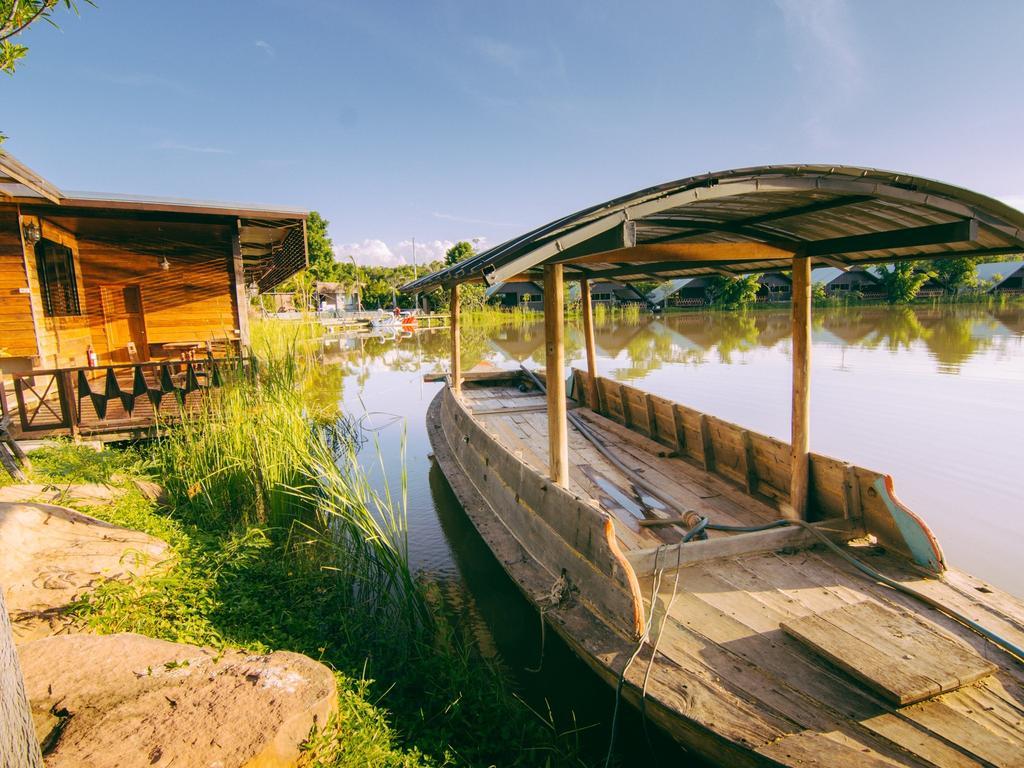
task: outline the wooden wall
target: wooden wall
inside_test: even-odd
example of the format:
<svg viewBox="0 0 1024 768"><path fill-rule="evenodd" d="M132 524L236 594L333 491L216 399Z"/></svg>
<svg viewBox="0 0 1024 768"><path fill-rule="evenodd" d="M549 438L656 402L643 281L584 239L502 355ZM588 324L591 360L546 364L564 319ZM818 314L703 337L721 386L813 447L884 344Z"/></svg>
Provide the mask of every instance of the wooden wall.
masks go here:
<svg viewBox="0 0 1024 768"><path fill-rule="evenodd" d="M32 317L32 309L29 296L21 291L29 287L26 272L16 209L0 210L0 357L32 357L38 354Z"/></svg>
<svg viewBox="0 0 1024 768"><path fill-rule="evenodd" d="M79 245L93 347L102 358L108 351L100 293L100 285L123 284L139 284L141 292L148 344L178 341L221 339L232 336L238 325L235 315L232 276L229 270L231 254L229 246L223 256L178 253L171 260L171 267L167 272L160 269L158 256L134 254L129 247L121 247L80 239Z"/></svg>
<svg viewBox="0 0 1024 768"><path fill-rule="evenodd" d="M86 365L86 351L91 344L102 363L111 358L104 320L101 286L133 284L140 287L148 343L237 339L238 324L230 242L216 245L216 238L192 248L178 241L172 243L171 269L162 271L159 256L132 251L130 233L114 237L78 235L44 217L22 216L22 224L32 221L41 225L43 236L71 248L74 254L82 316L45 318L32 247L23 248L16 208L0 209L0 348L2 356L31 359L34 368ZM146 232L150 244L153 240L152 232ZM94 233L103 229L93 224Z"/></svg>

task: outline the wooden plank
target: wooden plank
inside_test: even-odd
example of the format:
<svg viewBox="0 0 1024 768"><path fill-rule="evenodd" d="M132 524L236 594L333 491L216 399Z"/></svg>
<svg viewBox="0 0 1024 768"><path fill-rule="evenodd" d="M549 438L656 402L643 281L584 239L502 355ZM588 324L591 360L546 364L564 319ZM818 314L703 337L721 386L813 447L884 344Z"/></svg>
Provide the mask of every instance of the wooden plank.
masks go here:
<svg viewBox="0 0 1024 768"><path fill-rule="evenodd" d="M693 541L661 549L660 556L655 549L633 551L627 554L627 558L638 576L652 574L656 558L662 564L679 562L686 565L727 557L788 549L800 549L819 541L813 534L801 527L785 527L701 541ZM844 533L827 532L836 538L844 539Z"/></svg>
<svg viewBox="0 0 1024 768"><path fill-rule="evenodd" d="M546 363L546 382L548 413L549 466L549 478L560 486L567 487L569 483L569 474L565 385L563 375L565 362L564 339L563 272L560 264L544 266L544 320Z"/></svg>
<svg viewBox="0 0 1024 768"><path fill-rule="evenodd" d="M903 706L921 701L941 693L948 692L993 673L995 666L958 644L930 630L923 625L871 601L865 601L782 623L783 630L896 705Z"/></svg>
<svg viewBox="0 0 1024 768"><path fill-rule="evenodd" d="M715 471L715 460L714 449L708 417L706 414L701 413L699 417L699 427L702 446L702 458L704 469L709 472Z"/></svg>
<svg viewBox="0 0 1024 768"><path fill-rule="evenodd" d="M811 262L808 257L793 257L792 282L792 419L790 504L782 509L784 515L803 520L807 519L807 511L809 484L810 361L811 349Z"/></svg>
<svg viewBox="0 0 1024 768"><path fill-rule="evenodd" d="M758 478L751 435L748 430L741 430L741 435L743 466L743 471L745 479L745 489L748 494L752 494L757 490L758 484Z"/></svg>
<svg viewBox="0 0 1024 768"><path fill-rule="evenodd" d="M632 427L633 422L631 410L628 398L628 394L626 385L620 383L618 386L618 392L623 422L626 427Z"/></svg>
<svg viewBox="0 0 1024 768"><path fill-rule="evenodd" d="M647 430L651 439L657 441L658 439L658 428L653 399L650 394L643 394L646 408Z"/></svg>
<svg viewBox="0 0 1024 768"><path fill-rule="evenodd" d="M674 428L674 441L676 450L680 456L686 455L686 444L685 427L683 423L683 417L679 407L673 404L672 413Z"/></svg>
<svg viewBox="0 0 1024 768"><path fill-rule="evenodd" d="M460 287L457 282L450 288L450 362L451 386L455 394L460 395L462 388L460 326Z"/></svg>
<svg viewBox="0 0 1024 768"><path fill-rule="evenodd" d="M587 405L594 410L601 410L597 385L596 346L593 320L592 303L589 279L583 278L580 282L581 299L582 303L583 326L587 366Z"/></svg>

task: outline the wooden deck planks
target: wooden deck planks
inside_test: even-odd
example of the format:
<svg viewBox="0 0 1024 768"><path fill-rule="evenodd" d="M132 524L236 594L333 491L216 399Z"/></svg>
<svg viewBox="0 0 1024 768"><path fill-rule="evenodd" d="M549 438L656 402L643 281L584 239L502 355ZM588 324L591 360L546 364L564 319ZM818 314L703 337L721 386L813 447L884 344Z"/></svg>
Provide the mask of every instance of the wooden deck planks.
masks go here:
<svg viewBox="0 0 1024 768"><path fill-rule="evenodd" d="M924 700L941 693L950 692L992 673L996 667L962 646L937 634L908 616L898 614L872 601L862 602L788 620L782 623L783 630L896 705L902 706Z"/></svg>

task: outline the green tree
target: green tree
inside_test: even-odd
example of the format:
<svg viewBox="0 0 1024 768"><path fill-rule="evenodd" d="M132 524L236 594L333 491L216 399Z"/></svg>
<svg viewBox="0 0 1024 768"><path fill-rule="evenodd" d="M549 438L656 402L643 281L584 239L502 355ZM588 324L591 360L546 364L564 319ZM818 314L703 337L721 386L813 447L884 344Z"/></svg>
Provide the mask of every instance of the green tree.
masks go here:
<svg viewBox="0 0 1024 768"><path fill-rule="evenodd" d="M332 241L328 234L329 222L316 211L311 211L306 224L307 250L309 258L309 271L317 281L334 282L339 281L341 273L340 265L336 260Z"/></svg>
<svg viewBox="0 0 1024 768"><path fill-rule="evenodd" d="M485 286L472 283L463 283L460 287L460 309L471 311L481 309L485 303ZM476 255L473 245L466 241L459 241L446 251L445 258L445 265L449 266L468 259ZM438 309L447 309L450 301L450 291L445 290L438 304Z"/></svg>
<svg viewBox="0 0 1024 768"><path fill-rule="evenodd" d="M54 11L60 7L77 14L78 10L76 0L0 0L0 70L12 76L19 61L27 54L28 48L24 44L13 42L15 38L32 24L40 20L45 20L56 27L53 17ZM90 5L95 5L91 0L82 0Z"/></svg>
<svg viewBox="0 0 1024 768"><path fill-rule="evenodd" d="M935 277L935 273L922 268L919 262L911 260L895 261L888 270L883 264L874 268L886 292L888 301L895 304L910 302L916 297L921 287L930 279Z"/></svg>
<svg viewBox="0 0 1024 768"><path fill-rule="evenodd" d="M708 288L714 305L724 308L733 309L745 307L755 303L759 286L759 275L753 274L742 276L732 277L721 275L714 276Z"/></svg>
<svg viewBox="0 0 1024 768"><path fill-rule="evenodd" d="M959 257L938 260L935 264L935 271L938 279L949 293L958 294L963 288L973 288L978 284L977 268L977 258Z"/></svg>
<svg viewBox="0 0 1024 768"><path fill-rule="evenodd" d="M466 241L459 241L446 251L445 258L445 265L449 266L470 258L476 255L475 251L472 244Z"/></svg>

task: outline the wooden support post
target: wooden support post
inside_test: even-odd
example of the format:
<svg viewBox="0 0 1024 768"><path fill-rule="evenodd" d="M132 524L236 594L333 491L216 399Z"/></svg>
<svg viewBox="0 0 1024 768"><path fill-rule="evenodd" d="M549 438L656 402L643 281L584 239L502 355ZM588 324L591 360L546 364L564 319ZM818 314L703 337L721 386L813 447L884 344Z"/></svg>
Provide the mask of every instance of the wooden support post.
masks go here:
<svg viewBox="0 0 1024 768"><path fill-rule="evenodd" d="M462 381L460 331L460 297L459 284L452 284L450 299L450 311L451 383L453 393L458 397L461 393L461 385Z"/></svg>
<svg viewBox="0 0 1024 768"><path fill-rule="evenodd" d="M741 438L745 489L748 494L752 494L756 491L758 482L758 475L756 469L756 465L755 456L751 434L748 430L742 430L740 434Z"/></svg>
<svg viewBox="0 0 1024 768"><path fill-rule="evenodd" d="M678 406L673 405L672 410L674 426L674 437L677 454L681 457L686 456L686 445L685 428L682 413Z"/></svg>
<svg viewBox="0 0 1024 768"><path fill-rule="evenodd" d="M715 472L715 460L714 447L707 415L702 413L699 418L699 427L702 445L702 455L704 470L710 472Z"/></svg>
<svg viewBox="0 0 1024 768"><path fill-rule="evenodd" d="M588 376L589 380L587 395L588 405L593 411L600 412L600 407L597 382L595 333L594 334L590 281L584 277L580 282L580 290Z"/></svg>
<svg viewBox="0 0 1024 768"><path fill-rule="evenodd" d="M232 228L231 235L232 254L229 271L231 275L236 305L240 347L243 351L250 346L249 309L249 299L245 282L244 265L241 249L240 234L240 223L236 220ZM148 351L145 359L148 359Z"/></svg>
<svg viewBox="0 0 1024 768"><path fill-rule="evenodd" d="M623 422L624 426L631 427L632 425L632 415L625 385L620 383L618 386L618 390Z"/></svg>
<svg viewBox="0 0 1024 768"><path fill-rule="evenodd" d="M568 488L569 478L566 402L564 372L564 310L562 265L558 264L544 266L544 313L546 360L546 380L549 447L549 470L551 481Z"/></svg>
<svg viewBox="0 0 1024 768"><path fill-rule="evenodd" d="M653 440L659 440L659 438L655 408L653 400L650 394L645 394L646 418L648 435Z"/></svg>
<svg viewBox="0 0 1024 768"><path fill-rule="evenodd" d="M811 304L810 259L804 256L795 256L793 260L792 279L792 413L790 508L784 512L799 520L806 520L809 489L809 392L810 380Z"/></svg>

